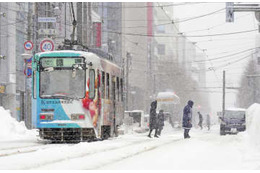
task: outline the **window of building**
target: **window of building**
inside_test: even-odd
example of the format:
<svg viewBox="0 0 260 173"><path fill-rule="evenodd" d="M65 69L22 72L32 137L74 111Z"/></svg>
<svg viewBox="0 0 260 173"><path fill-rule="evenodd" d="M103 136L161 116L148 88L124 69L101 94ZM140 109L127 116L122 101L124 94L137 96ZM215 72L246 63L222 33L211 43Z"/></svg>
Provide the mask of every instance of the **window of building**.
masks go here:
<svg viewBox="0 0 260 173"><path fill-rule="evenodd" d="M160 33L165 33L165 25L161 25L157 26L157 32Z"/></svg>
<svg viewBox="0 0 260 173"><path fill-rule="evenodd" d="M157 46L158 54L161 55L165 55L165 45L163 44L158 44Z"/></svg>

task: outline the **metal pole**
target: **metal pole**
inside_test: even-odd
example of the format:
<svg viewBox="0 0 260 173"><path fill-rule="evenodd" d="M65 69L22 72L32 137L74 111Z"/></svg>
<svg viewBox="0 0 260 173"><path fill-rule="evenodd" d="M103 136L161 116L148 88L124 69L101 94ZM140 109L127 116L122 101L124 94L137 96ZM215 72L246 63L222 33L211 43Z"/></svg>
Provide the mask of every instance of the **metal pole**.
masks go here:
<svg viewBox="0 0 260 173"><path fill-rule="evenodd" d="M66 38L66 31L67 27L66 22L67 18L66 20L66 14L67 10L66 7L67 5L65 1L65 14L64 12L65 18L65 40Z"/></svg>
<svg viewBox="0 0 260 173"><path fill-rule="evenodd" d="M28 120L28 100L27 95L28 97L27 92L27 79L28 81L27 74L27 60L28 59L24 58L25 66L25 83L24 90L25 88L24 98L25 102L24 100L24 121L27 128L28 128L27 124Z"/></svg>
<svg viewBox="0 0 260 173"><path fill-rule="evenodd" d="M125 102L126 106L126 110L128 110L129 106L128 108L128 102L129 88L129 62L130 54L131 53L127 52L126 57L126 97Z"/></svg>
<svg viewBox="0 0 260 173"><path fill-rule="evenodd" d="M225 111L225 71L223 71L223 100L222 113L224 119Z"/></svg>

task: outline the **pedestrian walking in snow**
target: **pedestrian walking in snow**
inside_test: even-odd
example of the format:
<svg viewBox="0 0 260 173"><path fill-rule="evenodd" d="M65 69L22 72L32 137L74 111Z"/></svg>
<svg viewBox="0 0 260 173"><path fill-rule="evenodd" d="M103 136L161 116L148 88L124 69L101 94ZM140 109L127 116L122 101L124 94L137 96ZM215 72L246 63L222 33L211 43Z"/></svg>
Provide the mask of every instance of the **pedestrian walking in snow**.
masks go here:
<svg viewBox="0 0 260 173"><path fill-rule="evenodd" d="M164 115L163 110L160 110L158 116L158 135L162 136L161 135L161 132L163 128L164 124Z"/></svg>
<svg viewBox="0 0 260 173"><path fill-rule="evenodd" d="M199 116L199 120L198 127L199 125L201 129L203 129L202 125L203 121L203 117L201 113L199 112L198 111Z"/></svg>
<svg viewBox="0 0 260 173"><path fill-rule="evenodd" d="M148 136L149 137L151 138L151 134L153 130L154 129L155 129L155 133L154 137L159 137L157 136L158 126L158 119L156 111L157 105L157 100L153 101L151 104L150 113L149 126L150 130Z"/></svg>
<svg viewBox="0 0 260 173"><path fill-rule="evenodd" d="M210 120L210 116L211 115L207 114L207 118L206 121L208 129L209 130L210 130L210 126L211 124Z"/></svg>
<svg viewBox="0 0 260 173"><path fill-rule="evenodd" d="M184 136L185 140L186 138L190 138L189 133L189 132L192 127L192 122L191 124L192 116L192 109L194 102L190 100L189 100L187 105L184 107L183 112L183 120Z"/></svg>

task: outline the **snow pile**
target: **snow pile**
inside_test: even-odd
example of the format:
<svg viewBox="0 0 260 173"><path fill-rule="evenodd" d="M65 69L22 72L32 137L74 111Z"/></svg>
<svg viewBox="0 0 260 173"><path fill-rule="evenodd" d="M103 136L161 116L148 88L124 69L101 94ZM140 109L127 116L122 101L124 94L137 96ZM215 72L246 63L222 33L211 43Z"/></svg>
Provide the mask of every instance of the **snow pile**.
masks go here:
<svg viewBox="0 0 260 173"><path fill-rule="evenodd" d="M24 122L17 122L12 116L11 118L10 111L8 110L6 110L2 107L0 107L0 139L1 141L8 140L20 139L31 138L36 138L36 134L37 134L35 130L28 130L25 125Z"/></svg>
<svg viewBox="0 0 260 173"><path fill-rule="evenodd" d="M250 141L250 144L260 148L260 136L259 138L260 130L260 104L254 103L247 109L246 114L246 128L248 140L249 143Z"/></svg>

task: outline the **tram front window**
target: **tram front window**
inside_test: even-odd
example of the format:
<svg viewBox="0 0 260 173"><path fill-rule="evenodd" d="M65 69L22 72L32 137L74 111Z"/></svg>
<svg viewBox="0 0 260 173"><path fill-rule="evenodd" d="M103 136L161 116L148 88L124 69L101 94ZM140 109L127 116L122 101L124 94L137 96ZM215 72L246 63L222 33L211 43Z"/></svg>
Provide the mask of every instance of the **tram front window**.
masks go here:
<svg viewBox="0 0 260 173"><path fill-rule="evenodd" d="M67 63L67 67L65 66L66 64L64 66L60 65L54 65L54 67L52 67L45 65L47 61L47 60L42 60L43 64L44 64L42 69L40 72L40 97L43 98L84 98L85 94L85 88L86 80L85 82L86 74L86 70L83 68L78 68L78 64L73 64L75 60L71 63ZM48 58L48 63L52 61L59 61L56 59L49 59ZM67 61L70 60L69 58Z"/></svg>
<svg viewBox="0 0 260 173"><path fill-rule="evenodd" d="M85 79L84 81L85 74L85 70L78 70L74 78L73 75L73 71L71 70L56 70L58 71L44 72L44 71L40 73L40 97L45 98L58 98L62 97L77 98L83 98L85 94Z"/></svg>

